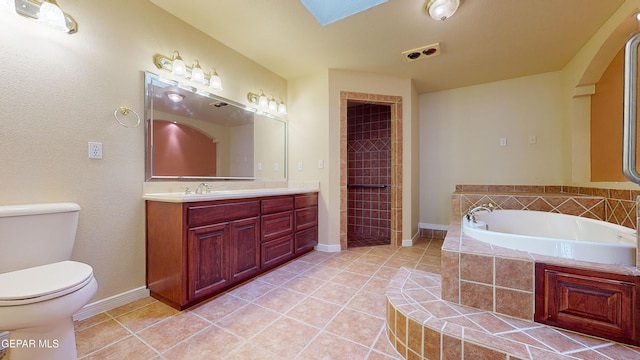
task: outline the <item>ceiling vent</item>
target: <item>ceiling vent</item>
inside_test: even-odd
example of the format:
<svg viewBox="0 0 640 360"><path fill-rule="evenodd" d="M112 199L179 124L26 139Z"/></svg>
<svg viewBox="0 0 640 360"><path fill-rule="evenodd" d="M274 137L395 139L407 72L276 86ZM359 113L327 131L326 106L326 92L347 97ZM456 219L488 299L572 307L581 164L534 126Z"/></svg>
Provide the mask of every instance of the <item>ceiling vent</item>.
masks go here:
<svg viewBox="0 0 640 360"><path fill-rule="evenodd" d="M441 54L440 45L439 43L433 44L414 49L402 52L403 57L405 61L410 62L428 58L436 56Z"/></svg>

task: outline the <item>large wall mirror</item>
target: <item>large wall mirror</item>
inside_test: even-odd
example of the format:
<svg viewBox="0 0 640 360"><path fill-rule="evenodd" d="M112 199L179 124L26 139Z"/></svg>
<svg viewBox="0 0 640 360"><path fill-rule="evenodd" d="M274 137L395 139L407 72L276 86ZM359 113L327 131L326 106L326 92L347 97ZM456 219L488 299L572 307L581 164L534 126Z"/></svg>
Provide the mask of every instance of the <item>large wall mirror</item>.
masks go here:
<svg viewBox="0 0 640 360"><path fill-rule="evenodd" d="M286 121L271 115L258 112L241 104L199 90L190 86L162 78L150 72L145 72L146 163L146 180L192 180L196 179L245 180L286 180Z"/></svg>

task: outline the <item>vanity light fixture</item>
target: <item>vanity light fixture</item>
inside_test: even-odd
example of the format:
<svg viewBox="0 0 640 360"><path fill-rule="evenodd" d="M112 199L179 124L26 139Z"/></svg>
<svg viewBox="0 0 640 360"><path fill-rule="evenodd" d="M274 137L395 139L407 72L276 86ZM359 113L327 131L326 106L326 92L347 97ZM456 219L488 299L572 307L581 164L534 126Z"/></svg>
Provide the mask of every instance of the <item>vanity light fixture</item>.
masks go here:
<svg viewBox="0 0 640 360"><path fill-rule="evenodd" d="M14 0L1 0L8 9L13 12L14 11L19 15L33 19L56 30L63 31L72 34L77 32L77 22L70 16L62 11L55 0Z"/></svg>
<svg viewBox="0 0 640 360"><path fill-rule="evenodd" d="M248 92L247 97L248 101L258 109L272 114L281 115L287 115L286 104L281 100L277 101L272 97L268 98L262 89L258 93Z"/></svg>
<svg viewBox="0 0 640 360"><path fill-rule="evenodd" d="M158 69L162 69L172 73L174 75L185 78L189 78L193 82L206 85L213 90L222 90L222 82L214 67L213 71L205 74L198 60L194 60L193 66L187 66L177 50L176 49L170 57L160 54L155 55L154 59L154 63Z"/></svg>
<svg viewBox="0 0 640 360"><path fill-rule="evenodd" d="M452 16L457 10L460 4L460 0L429 0L427 4L425 9L432 19L443 21Z"/></svg>

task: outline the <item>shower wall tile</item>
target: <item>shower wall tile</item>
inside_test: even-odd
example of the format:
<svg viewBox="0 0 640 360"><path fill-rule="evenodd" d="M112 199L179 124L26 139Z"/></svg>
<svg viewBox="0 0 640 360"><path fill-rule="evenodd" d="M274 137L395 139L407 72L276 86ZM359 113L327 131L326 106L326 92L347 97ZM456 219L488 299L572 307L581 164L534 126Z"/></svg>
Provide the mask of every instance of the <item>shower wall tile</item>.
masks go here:
<svg viewBox="0 0 640 360"><path fill-rule="evenodd" d="M390 106L371 104L355 105L348 108L347 135L347 183L351 185L381 185L387 187L381 188L352 187L348 189L348 214L347 233L357 235L366 235L374 237L390 238L392 205L391 192L391 119Z"/></svg>

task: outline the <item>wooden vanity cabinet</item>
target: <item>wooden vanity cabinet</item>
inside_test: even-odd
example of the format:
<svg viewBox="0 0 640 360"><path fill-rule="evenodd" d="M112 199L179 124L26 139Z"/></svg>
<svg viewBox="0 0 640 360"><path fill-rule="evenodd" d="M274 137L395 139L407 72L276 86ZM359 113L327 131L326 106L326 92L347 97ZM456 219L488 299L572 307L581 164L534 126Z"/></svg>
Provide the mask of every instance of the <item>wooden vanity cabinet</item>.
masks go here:
<svg viewBox="0 0 640 360"><path fill-rule="evenodd" d="M156 201L146 201L146 220L147 284L152 296L178 309L182 310L288 261L313 249L317 242L317 193L312 194L272 196L243 199L177 203Z"/></svg>

